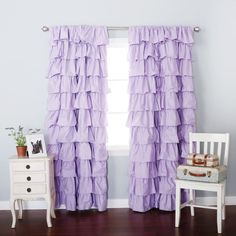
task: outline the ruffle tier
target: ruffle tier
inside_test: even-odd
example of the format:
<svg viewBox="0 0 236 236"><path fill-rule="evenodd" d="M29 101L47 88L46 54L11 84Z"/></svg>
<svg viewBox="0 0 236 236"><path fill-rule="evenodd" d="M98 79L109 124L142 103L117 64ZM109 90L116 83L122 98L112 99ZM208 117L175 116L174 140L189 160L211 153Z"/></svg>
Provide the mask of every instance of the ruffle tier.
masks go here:
<svg viewBox="0 0 236 236"><path fill-rule="evenodd" d="M169 76L161 77L157 76L153 75L155 76L131 76L129 80L129 90L130 94L144 94L148 93L167 92L190 92L194 91L193 81L191 76Z"/></svg>
<svg viewBox="0 0 236 236"><path fill-rule="evenodd" d="M79 43L74 41L70 41L60 40L58 41L54 41L54 42L51 49L50 56L51 59L60 58L67 60L71 59L75 60L81 58L89 58L102 60L106 61L106 45L94 45L87 42L83 42Z"/></svg>
<svg viewBox="0 0 236 236"><path fill-rule="evenodd" d="M131 76L153 76L153 75L162 77L169 76L192 76L192 61L188 59L181 59L179 60L175 58L163 58L162 60L158 60L158 62L153 56L152 58L151 56L144 60L131 61L130 63L130 67L129 74Z"/></svg>
<svg viewBox="0 0 236 236"><path fill-rule="evenodd" d="M131 207L133 211L141 212L145 212L152 209L153 208L157 208L161 210L167 211L171 211L175 210L175 194L168 194L154 193L156 194L145 195L147 196L142 196L131 194L129 196L129 203L130 209ZM181 198L183 202L185 202L187 198L187 195L185 191L182 191L181 194Z"/></svg>
<svg viewBox="0 0 236 236"><path fill-rule="evenodd" d="M103 111L107 110L107 107L106 98L105 94L85 92L81 93L76 93L78 94L69 93L53 93L48 95L48 111L67 110L88 109L90 109L96 111Z"/></svg>
<svg viewBox="0 0 236 236"><path fill-rule="evenodd" d="M72 178L56 177L55 179L57 192L56 199L56 207L60 207L62 204L66 206L66 209L73 211L77 209L82 210L86 210L95 207L100 211L105 211L107 206L107 184L105 178L90 178L86 179L76 178Z"/></svg>
<svg viewBox="0 0 236 236"><path fill-rule="evenodd" d="M151 144L144 144L146 145L135 144L131 145L130 150L130 152L131 162L146 163L155 162L158 160L162 160L178 161L179 157L179 153L178 144L176 143L153 143Z"/></svg>
<svg viewBox="0 0 236 236"><path fill-rule="evenodd" d="M183 109L195 109L196 107L196 100L195 96L193 92L177 92L179 93L171 92L160 92L156 93L136 94L131 94L130 96L129 107L129 111L158 111L163 109L168 110L176 110L180 108Z"/></svg>
<svg viewBox="0 0 236 236"><path fill-rule="evenodd" d="M195 116L194 109L182 109L177 111L177 109L175 110L171 110L149 111L131 111L128 116L127 125L131 127L144 127L149 128L158 126L167 126L165 127L174 126L179 126L180 124L185 125L194 125Z"/></svg>
<svg viewBox="0 0 236 236"><path fill-rule="evenodd" d="M48 80L48 92L49 94L54 93L71 93L73 94L86 92L99 93L104 94L102 93L107 93L109 92L108 88L108 84L106 78L98 77L99 76L91 77L86 77L82 76L78 78L79 77L73 77L57 75L52 78Z"/></svg>
<svg viewBox="0 0 236 236"><path fill-rule="evenodd" d="M153 111L151 110L143 112L141 111L131 111L129 114L128 120L127 122L128 126L151 127L155 127L155 124L159 124L161 126L178 126L180 123L180 116L177 110L165 110ZM187 114L187 120L190 115ZM191 121L189 118L189 122ZM186 124L190 124L192 123L188 123Z"/></svg>
<svg viewBox="0 0 236 236"><path fill-rule="evenodd" d="M64 76L70 76L68 77L75 76L80 76L78 77L85 76L95 77L97 76L102 77L106 77L107 76L107 72L106 61L100 60L101 59L85 58L80 58L75 60L73 59L68 59L68 60L60 58L56 58L51 60L49 67L48 75L47 78L51 78L59 75Z"/></svg>
<svg viewBox="0 0 236 236"><path fill-rule="evenodd" d="M105 161L108 159L108 155L106 149L106 145L104 144L90 143L86 142L82 143L76 142L78 143L60 143L52 144L48 145L48 153L52 155L53 155L55 160L69 161L73 161L77 158L81 160L92 160L92 159L96 161Z"/></svg>
<svg viewBox="0 0 236 236"><path fill-rule="evenodd" d="M80 178L91 182L91 178L90 177L98 178L107 176L107 165L106 160L103 156L104 160L90 159L82 159L70 157L67 157L63 156L60 152L58 160L56 160L55 167L55 176L68 177L80 177Z"/></svg>
<svg viewBox="0 0 236 236"><path fill-rule="evenodd" d="M176 177L176 169L178 165L178 161L174 161L170 160L168 161L164 159L160 159L153 162L131 162L130 166L129 175L136 179L151 179L159 177L164 177L168 176L174 178Z"/></svg>
<svg viewBox="0 0 236 236"><path fill-rule="evenodd" d="M166 194L175 194L175 178L172 176L168 176L170 177L163 176L152 178L138 178L131 176L130 179L130 186L129 190L130 194L133 193L134 195L141 196L145 196L157 193Z"/></svg>
<svg viewBox="0 0 236 236"><path fill-rule="evenodd" d="M159 26L161 27L153 26L131 26L129 29L129 44L131 45L136 44L140 45L141 42L145 42L154 44L164 42L168 40L180 42L188 44L193 44L194 40L193 39L193 29L192 27L184 26L175 26L177 27L169 26L171 27L165 26Z"/></svg>
<svg viewBox="0 0 236 236"><path fill-rule="evenodd" d="M54 125L63 126L74 126L77 124L78 127L85 127L89 126L94 127L103 127L107 126L107 121L106 114L104 111L90 110L86 109L82 109L78 111L70 110L50 111L49 110L47 117L47 123L48 127L50 127Z"/></svg>
<svg viewBox="0 0 236 236"><path fill-rule="evenodd" d="M166 58L191 59L192 57L191 50L193 45L189 44L184 44L186 43L171 40L167 40L161 43L154 44L150 42L146 42L144 41L139 44L136 44L130 45L129 52L130 57L130 61L135 60L142 60L146 59L150 56L154 57L157 61L158 60L168 57Z"/></svg>
<svg viewBox="0 0 236 236"><path fill-rule="evenodd" d="M174 126L165 126L146 128L148 127L139 127L135 126L131 128L131 135L130 140L131 144L140 144L140 145L156 143L180 143L180 141L186 142L190 141L189 140L188 136L190 132L194 132L195 130L195 125L180 125L176 127Z"/></svg>
<svg viewBox="0 0 236 236"><path fill-rule="evenodd" d="M78 142L82 143L86 142L100 144L105 144L107 140L107 135L106 128L104 127L78 127L77 129L73 126L64 126L60 127L55 125L48 128L47 136L48 144L69 143L73 143Z"/></svg>
<svg viewBox="0 0 236 236"><path fill-rule="evenodd" d="M183 161L180 159L185 159L187 156L189 152L189 142L179 141L179 143L161 143L141 144L132 144L130 148L130 153L129 155L132 162L154 162L161 159L175 161Z"/></svg>
<svg viewBox="0 0 236 236"><path fill-rule="evenodd" d="M78 26L55 26L51 27L50 31L52 32L51 37L52 45L58 41L64 41L78 43L76 44L86 43L98 46L99 45L107 45L109 40L108 37L107 27L103 26L94 26L84 25L80 25Z"/></svg>

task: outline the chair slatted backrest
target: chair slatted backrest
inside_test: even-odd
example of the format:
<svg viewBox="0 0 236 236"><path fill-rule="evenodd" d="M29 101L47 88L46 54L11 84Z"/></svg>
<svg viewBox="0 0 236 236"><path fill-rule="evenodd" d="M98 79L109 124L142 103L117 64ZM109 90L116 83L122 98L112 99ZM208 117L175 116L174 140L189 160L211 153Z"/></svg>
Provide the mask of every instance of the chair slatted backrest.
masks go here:
<svg viewBox="0 0 236 236"><path fill-rule="evenodd" d="M189 136L189 147L190 153L202 153L202 149L203 150L203 154L217 154L220 160L223 164L227 166L228 161L229 149L229 141L230 137L229 133L190 133ZM223 149L223 154L222 152Z"/></svg>

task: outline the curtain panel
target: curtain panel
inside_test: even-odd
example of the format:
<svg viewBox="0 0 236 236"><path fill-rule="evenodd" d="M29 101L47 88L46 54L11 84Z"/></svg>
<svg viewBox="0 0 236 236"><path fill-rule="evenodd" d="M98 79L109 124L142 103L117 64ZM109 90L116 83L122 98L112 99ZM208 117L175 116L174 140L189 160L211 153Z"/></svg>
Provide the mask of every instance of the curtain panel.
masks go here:
<svg viewBox="0 0 236 236"><path fill-rule="evenodd" d="M84 210L95 206L100 211L106 210L107 206L107 162L106 139L106 96L107 90L106 47L108 40L108 36L106 27L83 26L60 26L51 28L51 46L50 61L48 75L48 105L47 128L48 153L54 155L56 195L56 206L65 205L67 210Z"/></svg>
<svg viewBox="0 0 236 236"><path fill-rule="evenodd" d="M130 145L130 164L129 173L130 177L129 190L129 207L135 211L144 212L152 208L157 208L168 211L175 209L175 185L176 169L179 164L183 162L188 152L188 133L195 131L195 114L196 102L193 90L192 69L192 61L193 29L190 27L159 27L145 26L143 27L130 27L129 32L129 60L130 64L129 79L129 91L130 95L128 124L131 130Z"/></svg>

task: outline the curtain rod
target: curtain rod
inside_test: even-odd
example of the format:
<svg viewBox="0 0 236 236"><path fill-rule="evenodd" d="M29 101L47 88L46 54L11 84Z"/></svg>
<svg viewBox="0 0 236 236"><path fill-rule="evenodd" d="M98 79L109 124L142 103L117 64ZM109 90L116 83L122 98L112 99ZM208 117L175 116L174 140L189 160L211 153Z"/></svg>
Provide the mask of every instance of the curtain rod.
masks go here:
<svg viewBox="0 0 236 236"><path fill-rule="evenodd" d="M108 28L107 26L108 30L127 30L130 28L127 26L108 26ZM44 32L45 32L49 31L49 27L48 26L44 26L40 29ZM200 28L201 27L197 26L195 28L194 26L194 31L196 32L200 32Z"/></svg>

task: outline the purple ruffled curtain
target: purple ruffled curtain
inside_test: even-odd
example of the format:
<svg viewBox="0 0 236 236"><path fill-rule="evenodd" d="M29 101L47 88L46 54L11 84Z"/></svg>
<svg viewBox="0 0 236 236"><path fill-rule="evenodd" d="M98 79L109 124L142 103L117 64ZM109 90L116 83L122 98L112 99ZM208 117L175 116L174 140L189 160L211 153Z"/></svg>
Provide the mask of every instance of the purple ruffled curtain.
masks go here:
<svg viewBox="0 0 236 236"><path fill-rule="evenodd" d="M67 210L74 210L78 209L82 210L97 207L99 211L104 211L107 207L107 165L106 136L106 104L107 82L106 78L107 74L106 69L106 45L109 41L106 27L80 26L62 26L51 28L52 39L51 44L50 62L48 76L49 89L48 102L47 130L48 152L55 156L55 161L56 203L57 207L64 203Z"/></svg>
<svg viewBox="0 0 236 236"><path fill-rule="evenodd" d="M147 27L130 27L129 32L129 51L130 69L129 86L130 96L128 124L131 128L130 153L130 173L129 196L129 206L135 211L144 212L152 208L158 208L162 210L175 210L175 186L176 168L180 162L181 164L188 153L188 134L195 130L195 114L196 102L193 90L192 69L192 59L191 50L193 42L193 30L189 27Z"/></svg>

